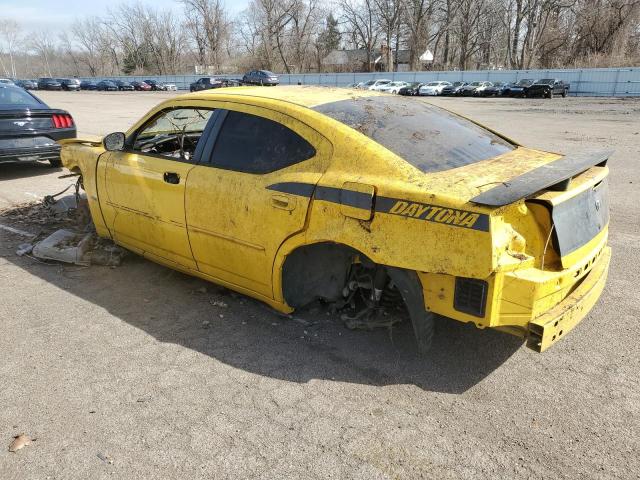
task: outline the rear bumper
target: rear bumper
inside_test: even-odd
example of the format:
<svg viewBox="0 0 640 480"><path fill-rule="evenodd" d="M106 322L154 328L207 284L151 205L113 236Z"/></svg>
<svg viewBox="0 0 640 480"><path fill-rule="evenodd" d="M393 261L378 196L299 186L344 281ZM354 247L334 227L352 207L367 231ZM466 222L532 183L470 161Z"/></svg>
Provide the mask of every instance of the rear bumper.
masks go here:
<svg viewBox="0 0 640 480"><path fill-rule="evenodd" d="M610 247L605 247L589 273L572 293L568 295L565 299L553 308L531 321L528 328L527 346L539 352L544 351L562 338L578 324L591 310L599 298L606 283L611 254Z"/></svg>
<svg viewBox="0 0 640 480"><path fill-rule="evenodd" d="M60 158L60 146L56 144L48 147L38 147L18 149L4 150L0 151L0 163L19 162L27 162L38 161L55 160Z"/></svg>

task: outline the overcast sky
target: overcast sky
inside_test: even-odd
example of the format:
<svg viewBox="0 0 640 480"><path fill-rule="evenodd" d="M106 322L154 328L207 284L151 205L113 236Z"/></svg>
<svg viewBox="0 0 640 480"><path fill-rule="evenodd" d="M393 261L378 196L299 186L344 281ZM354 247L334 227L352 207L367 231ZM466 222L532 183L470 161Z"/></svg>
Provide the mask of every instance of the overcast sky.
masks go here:
<svg viewBox="0 0 640 480"><path fill-rule="evenodd" d="M67 28L76 17L91 16L100 16L106 13L108 7L114 7L121 3L134 3L125 1L101 0L65 0L61 1L49 0L0 0L0 18L8 18L16 20L25 31L44 29L54 32ZM181 12L182 6L175 0L139 0L144 4L149 4L158 9L173 9L177 14ZM227 7L231 14L236 14L245 8L250 0L226 0Z"/></svg>

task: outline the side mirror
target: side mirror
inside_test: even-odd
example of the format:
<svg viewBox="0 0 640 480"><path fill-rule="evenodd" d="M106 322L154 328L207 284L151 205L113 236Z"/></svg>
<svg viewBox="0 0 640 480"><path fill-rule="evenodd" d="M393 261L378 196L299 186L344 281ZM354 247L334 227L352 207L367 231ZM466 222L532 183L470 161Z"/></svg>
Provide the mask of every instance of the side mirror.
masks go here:
<svg viewBox="0 0 640 480"><path fill-rule="evenodd" d="M124 149L125 143L126 138L124 132L116 132L106 135L103 139L103 145L106 151L121 151Z"/></svg>

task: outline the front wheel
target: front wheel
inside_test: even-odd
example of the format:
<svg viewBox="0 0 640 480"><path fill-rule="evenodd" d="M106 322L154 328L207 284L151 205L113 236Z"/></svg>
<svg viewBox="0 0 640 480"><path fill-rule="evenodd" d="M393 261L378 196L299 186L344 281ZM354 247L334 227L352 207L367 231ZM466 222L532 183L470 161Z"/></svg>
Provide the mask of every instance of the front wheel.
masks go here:
<svg viewBox="0 0 640 480"><path fill-rule="evenodd" d="M567 94L566 90L563 90L562 95L561 93L562 98L566 98Z"/></svg>

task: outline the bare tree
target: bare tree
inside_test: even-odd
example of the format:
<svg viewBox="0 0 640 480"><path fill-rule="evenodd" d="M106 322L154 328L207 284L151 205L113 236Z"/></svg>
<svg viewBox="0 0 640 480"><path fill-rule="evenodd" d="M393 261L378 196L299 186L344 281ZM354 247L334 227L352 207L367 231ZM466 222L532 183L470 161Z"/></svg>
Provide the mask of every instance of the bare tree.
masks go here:
<svg viewBox="0 0 640 480"><path fill-rule="evenodd" d="M16 21L9 19L0 19L0 37L3 41L6 47L9 58L9 69L5 69L5 74L14 78L16 77L15 50L21 31L20 26Z"/></svg>

